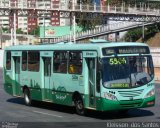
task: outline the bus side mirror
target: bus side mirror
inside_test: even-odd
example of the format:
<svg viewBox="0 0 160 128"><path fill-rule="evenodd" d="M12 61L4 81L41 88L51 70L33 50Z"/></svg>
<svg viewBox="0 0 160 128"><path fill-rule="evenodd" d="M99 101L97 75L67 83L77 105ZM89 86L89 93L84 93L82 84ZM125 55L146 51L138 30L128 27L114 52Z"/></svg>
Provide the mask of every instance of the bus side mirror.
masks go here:
<svg viewBox="0 0 160 128"><path fill-rule="evenodd" d="M100 82L101 78L102 74L101 76L101 71L98 71L97 74L96 85L96 89L99 94L100 91Z"/></svg>

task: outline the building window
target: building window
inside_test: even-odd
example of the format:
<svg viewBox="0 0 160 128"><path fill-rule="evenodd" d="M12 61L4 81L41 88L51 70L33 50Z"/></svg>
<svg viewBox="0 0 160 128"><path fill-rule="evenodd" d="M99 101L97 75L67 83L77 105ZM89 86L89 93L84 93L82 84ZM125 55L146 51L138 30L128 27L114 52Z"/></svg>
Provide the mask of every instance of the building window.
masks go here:
<svg viewBox="0 0 160 128"><path fill-rule="evenodd" d="M6 70L11 70L11 52L9 51L7 51L6 56Z"/></svg>
<svg viewBox="0 0 160 128"><path fill-rule="evenodd" d="M80 52L69 52L69 63L68 72L71 74L82 74L82 53Z"/></svg>
<svg viewBox="0 0 160 128"><path fill-rule="evenodd" d="M53 68L53 72L58 73L67 73L67 52L54 52Z"/></svg>
<svg viewBox="0 0 160 128"><path fill-rule="evenodd" d="M31 51L33 52L28 52L28 71L33 71L38 72L39 70L40 60L40 56L39 52L35 51Z"/></svg>
<svg viewBox="0 0 160 128"><path fill-rule="evenodd" d="M26 71L27 69L27 52L22 52L22 71Z"/></svg>

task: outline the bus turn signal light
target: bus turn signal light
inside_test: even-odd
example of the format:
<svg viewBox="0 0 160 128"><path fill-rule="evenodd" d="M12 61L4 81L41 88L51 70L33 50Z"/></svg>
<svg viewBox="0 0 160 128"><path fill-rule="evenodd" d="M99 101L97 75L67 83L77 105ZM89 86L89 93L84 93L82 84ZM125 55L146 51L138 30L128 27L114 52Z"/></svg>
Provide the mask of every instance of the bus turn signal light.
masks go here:
<svg viewBox="0 0 160 128"><path fill-rule="evenodd" d="M147 102L147 105L154 105L154 104L153 100L152 102Z"/></svg>

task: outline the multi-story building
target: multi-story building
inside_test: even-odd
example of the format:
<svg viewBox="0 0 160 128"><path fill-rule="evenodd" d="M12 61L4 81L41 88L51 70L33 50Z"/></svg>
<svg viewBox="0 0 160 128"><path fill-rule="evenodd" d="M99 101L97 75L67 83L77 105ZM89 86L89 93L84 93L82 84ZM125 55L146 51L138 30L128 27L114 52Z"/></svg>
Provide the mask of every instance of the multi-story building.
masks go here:
<svg viewBox="0 0 160 128"><path fill-rule="evenodd" d="M63 26L68 25L68 22L69 20L63 18L59 18L61 17L61 14L57 11L52 11L49 13L41 14L42 16L45 15L45 17L40 17L38 20L38 25L40 26L44 26L45 23L45 26ZM65 9L67 2L68 4L67 0L37 0L38 6L40 8L48 8L52 7L50 8L58 7L59 3L63 9Z"/></svg>
<svg viewBox="0 0 160 128"><path fill-rule="evenodd" d="M53 11L43 14L42 12L41 16L43 17L36 18L38 17L33 17L33 14L30 13L38 13L35 11L37 10L29 12L29 13L27 17L24 17L16 16L16 28L21 28L22 31L26 32L30 32L38 26L64 26L69 24L69 20L68 20L61 18L60 17L61 14L57 11ZM48 8L56 6L61 3L61 6L66 5L66 1L68 1L68 0L0 0L1 5L7 6L9 2L10 1L11 4L10 5L14 7L15 5L21 7L28 7ZM3 27L8 27L9 29L13 28L14 15L13 13L8 17L1 17L0 20L0 25ZM19 3L24 3L22 4L17 4Z"/></svg>
<svg viewBox="0 0 160 128"><path fill-rule="evenodd" d="M6 28L8 27L9 23L9 17L1 17L0 20L0 26L2 26Z"/></svg>
<svg viewBox="0 0 160 128"><path fill-rule="evenodd" d="M11 13L9 16L9 29L15 28L14 27L14 13ZM15 6L17 5L17 0L9 0L5 0L6 3L9 3L9 1L12 3L10 5L14 7ZM16 28L18 28L18 17L16 17ZM16 16L17 14L19 12L16 12ZM9 5L8 4L8 6L9 6Z"/></svg>
<svg viewBox="0 0 160 128"><path fill-rule="evenodd" d="M30 13L37 13L36 10L29 13L27 17L16 17L16 26L17 28L21 28L23 32L30 32L38 26L62 26L69 25L71 20L67 19L60 18L62 14L61 14L57 11L53 11L45 13L46 14L41 14L41 15L46 17L39 17L41 18L33 17L33 14ZM0 4L6 6L8 6L9 1L10 1L12 7L13 6L17 5L20 7L28 7L48 8L56 6L61 3L61 7L65 8L68 7L69 2L70 0L0 0ZM13 28L13 25L14 17L12 12L11 15L8 17L1 17L0 20L0 26L7 27L9 27L9 29ZM115 3L125 1L127 0L93 0L93 4L94 3L99 6L100 5L105 6L108 1ZM160 0L131 0L137 2L143 1L146 2L160 2ZM22 4L16 4L18 3L24 3Z"/></svg>
<svg viewBox="0 0 160 128"><path fill-rule="evenodd" d="M28 16L26 20L27 20L27 31L30 32L37 27L37 23L38 21L36 17L33 17L33 14L28 14ZM36 8L36 0L26 0L27 6L31 7ZM37 11L33 11L29 13L33 13L37 14Z"/></svg>
<svg viewBox="0 0 160 128"><path fill-rule="evenodd" d="M0 26L2 26L6 28L8 27L9 23L9 17L0 17ZM8 2L5 0L0 0L0 4L6 6L8 6Z"/></svg>

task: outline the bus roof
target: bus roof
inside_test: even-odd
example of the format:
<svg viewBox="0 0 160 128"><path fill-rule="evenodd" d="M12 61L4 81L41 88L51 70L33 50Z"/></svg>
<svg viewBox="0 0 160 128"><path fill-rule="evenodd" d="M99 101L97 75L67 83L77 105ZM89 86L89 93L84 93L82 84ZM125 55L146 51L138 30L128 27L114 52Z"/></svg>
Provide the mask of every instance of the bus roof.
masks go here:
<svg viewBox="0 0 160 128"><path fill-rule="evenodd" d="M6 47L5 50L17 50L15 51L20 50L20 51L23 50L95 50L100 49L106 47L111 47L126 46L148 46L147 44L134 42L119 42L103 43L94 43L80 44L66 43L62 43L62 42L59 44L50 44L34 45L19 45Z"/></svg>

